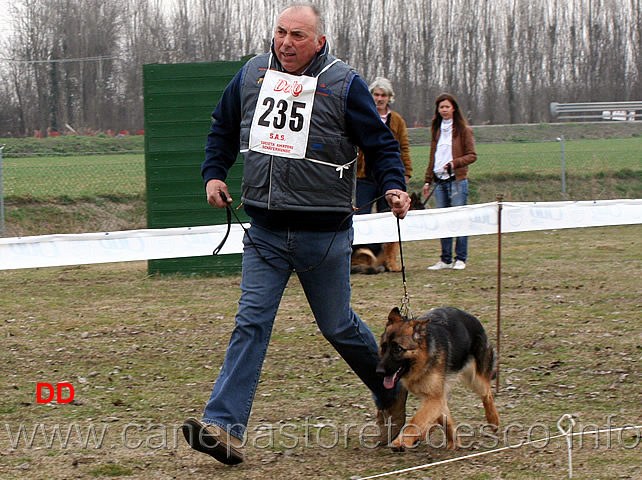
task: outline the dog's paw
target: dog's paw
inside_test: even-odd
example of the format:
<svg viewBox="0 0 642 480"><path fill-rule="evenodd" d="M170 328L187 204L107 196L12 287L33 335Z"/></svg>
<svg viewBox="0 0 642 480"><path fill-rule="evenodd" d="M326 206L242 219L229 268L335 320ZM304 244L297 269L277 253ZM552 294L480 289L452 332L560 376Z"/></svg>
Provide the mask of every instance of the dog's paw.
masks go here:
<svg viewBox="0 0 642 480"><path fill-rule="evenodd" d="M402 453L400 452L405 452L406 448L405 445L397 440L396 440L390 444L390 447L393 452L397 452Z"/></svg>
<svg viewBox="0 0 642 480"><path fill-rule="evenodd" d="M390 448L395 452L403 452L407 450L407 449L411 449L415 447L420 443L420 439L413 438L409 437L403 437L400 435L390 444Z"/></svg>
<svg viewBox="0 0 642 480"><path fill-rule="evenodd" d="M462 447L458 440L456 439L452 440L449 440L447 445L447 449L450 450L457 450L461 448L463 448Z"/></svg>

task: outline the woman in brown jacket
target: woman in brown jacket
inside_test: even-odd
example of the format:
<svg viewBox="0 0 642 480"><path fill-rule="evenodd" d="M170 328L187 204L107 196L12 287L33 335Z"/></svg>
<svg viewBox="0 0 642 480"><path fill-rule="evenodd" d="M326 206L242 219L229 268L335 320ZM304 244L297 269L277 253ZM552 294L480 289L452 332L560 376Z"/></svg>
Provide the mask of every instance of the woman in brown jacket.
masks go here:
<svg viewBox="0 0 642 480"><path fill-rule="evenodd" d="M432 121L431 128L432 138L429 165L425 175L424 196L428 198L431 184L436 183L433 194L437 208L462 206L467 204L468 188L468 165L476 161L475 146L473 132L462 113L454 96L444 92L435 99L435 114ZM466 268L468 237L458 237L456 241L454 263L452 255L453 238L441 238L441 260L427 269L431 270L450 269L462 270Z"/></svg>
<svg viewBox="0 0 642 480"><path fill-rule="evenodd" d="M394 103L394 93L391 82L387 79L382 77L378 77L368 86L373 97L379 114L383 122L388 126L399 143L402 161L405 168L406 185L412 174L412 167L406 123L400 114L391 110L389 105ZM371 202L376 198L381 195L379 187L375 179L370 177L366 171L363 152L359 151L357 162L356 206L359 210L356 214L366 214L371 212L372 208ZM377 212L389 211L389 207L384 197L377 202Z"/></svg>

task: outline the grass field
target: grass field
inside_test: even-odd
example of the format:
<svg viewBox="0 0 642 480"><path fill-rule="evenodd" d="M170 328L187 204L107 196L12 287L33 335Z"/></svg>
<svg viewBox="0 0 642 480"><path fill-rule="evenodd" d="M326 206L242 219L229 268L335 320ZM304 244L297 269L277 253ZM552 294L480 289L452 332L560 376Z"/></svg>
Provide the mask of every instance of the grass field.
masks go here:
<svg viewBox="0 0 642 480"><path fill-rule="evenodd" d="M6 157L4 161L4 195L6 203L6 236L14 236L123 230L146 228L145 177L144 155L140 154ZM525 143L478 144L479 160L470 167L469 203L494 202L499 193L508 201L557 201L562 199L560 143L533 142ZM566 200L629 198L642 198L642 137L574 140L566 142ZM415 172L408 190L415 192L421 191L429 150L427 146L413 145L411 149Z"/></svg>
<svg viewBox="0 0 642 480"><path fill-rule="evenodd" d="M143 196L145 191L144 158L143 154L111 154L107 155L93 155L18 157L4 158L4 195L8 202L60 200L75 200L102 197L110 198ZM470 167L471 181L479 181L480 185L499 180L537 180L538 176L545 181L555 180L557 193L561 192L561 156L559 143L478 144L478 161ZM622 139L583 140L565 142L565 162L569 188L574 188L576 193L574 199L583 199L580 184L600 177L638 180L642 170L642 137ZM429 155L429 146L412 146L411 151L415 173L410 186L415 190L420 190ZM475 198L473 193L473 201L490 201L494 198ZM541 196L527 200L544 200L548 197Z"/></svg>
<svg viewBox="0 0 642 480"><path fill-rule="evenodd" d="M569 138L564 142L565 166L570 186L601 176L626 180L632 173L639 178L642 167L642 123L623 124L576 124L487 127L476 127L478 161L471 167L470 178L482 182L497 182L498 178L510 179L511 175L515 177L536 174L548 181L552 178L561 179L561 143L555 140L556 135L564 134ZM145 187L143 145L143 136L110 138L102 137L70 137L40 139L1 139L0 144L6 143L3 160L4 170L4 195L7 201L35 201L88 199L99 196L112 198L144 195ZM417 191L421 188L429 154L428 129L409 129L414 172L411 187ZM574 185L575 199L585 199L583 190ZM474 201L489 201L493 199L479 198ZM547 200L546 196L529 200Z"/></svg>
<svg viewBox="0 0 642 480"><path fill-rule="evenodd" d="M478 160L471 167L471 174L481 175L493 173L520 173L561 174L561 147L559 142L543 143L481 144L476 145ZM588 175L600 171L632 169L642 169L642 138L565 141L565 167L569 173ZM412 146L411 151L414 168L419 172L425 172L430 151L430 146Z"/></svg>
<svg viewBox="0 0 642 480"><path fill-rule="evenodd" d="M178 430L185 417L200 416L223 358L237 309L240 277L149 276L144 262L0 271L0 332L2 336L0 388L6 393L0 399L0 476L1 480L118 478L142 480L197 479L353 479L480 453L484 455L385 478L501 480L557 479L568 477L567 443L558 436L557 422L567 413L576 421L573 454L573 479L641 479L642 428L619 431L618 427L642 425L642 326L639 319L642 305L642 225L535 232L503 235L502 248L500 383L496 400L502 423L498 437L484 436L482 402L460 386L453 389L450 406L468 448L455 452L442 449L438 430L426 444L400 455L359 440L358 430L374 420L369 393L319 333L297 279L290 280L279 311L250 422L246 463L229 468L189 449ZM145 227L143 160L139 153L94 157L4 158L7 175L16 175L24 185L7 205L9 236L120 230ZM509 144L479 144L480 161L471 168L471 203L493 200L500 191L509 200L559 200L559 142L524 142L530 138L546 139L559 131L544 126L480 130L480 137L516 140ZM468 267L465 271L429 272L425 268L438 259L439 241L406 242L403 247L411 309L416 314L440 305L454 305L478 315L495 342L498 300L496 235L470 237ZM608 159L606 167L569 174L569 198L642 198L639 137L591 140L605 129L582 130L573 126L573 133L563 129L569 163L576 151ZM400 303L404 291L399 273L352 277L353 307L379 337L389 310ZM37 403L37 383L70 383L76 392L72 403ZM514 165L523 154L527 170L546 155L546 166L511 175L489 165ZM128 166L124 186L95 174L97 169L112 177ZM102 147L84 140L74 143L76 153ZM69 180L65 193L52 195L44 190ZM90 178L73 177L81 158ZM417 398L409 398L409 416L417 408ZM109 183L117 193L96 194ZM522 442L544 440L517 448ZM585 432L604 430L598 437ZM421 182L421 172L412 181Z"/></svg>
<svg viewBox="0 0 642 480"><path fill-rule="evenodd" d="M0 272L0 333L3 337L0 411L4 424L0 430L0 476L3 480L116 478L131 479L283 479L298 478L351 479L441 461L543 438L543 442L386 478L421 479L558 479L567 477L567 453L564 439L545 439L559 434L556 425L564 413L574 416L576 433L604 429L599 437L587 433L574 439L573 479L639 479L642 429L618 431L617 427L642 425L642 327L640 323L642 259L642 226L595 228L504 235L502 261L501 370L497 405L502 420L498 438L482 436L483 412L479 399L461 387L455 388L449 405L470 448L452 453L439 446L442 437L435 431L430 443L400 455L359 442L358 429L374 420L368 392L318 332L297 279L291 280L281 305L250 422L246 463L229 468L189 449L177 429L186 417L200 415L220 366L233 323L240 278L148 277L144 262ZM416 241L404 245L411 310L417 314L438 305L455 305L479 316L494 341L497 303L497 237L470 237L470 266L464 271L430 272L425 269L438 258L438 241ZM403 294L400 275L353 276L353 306L379 337L389 308L398 305ZM76 391L73 403L36 403L36 383L70 383ZM410 414L416 407L416 398L409 398Z"/></svg>
<svg viewBox="0 0 642 480"><path fill-rule="evenodd" d="M9 199L30 199L42 201L49 199L66 199L70 200L92 198L101 196L114 197L144 196L145 183L144 154L110 154L110 155L48 156L9 158L4 160L5 197Z"/></svg>

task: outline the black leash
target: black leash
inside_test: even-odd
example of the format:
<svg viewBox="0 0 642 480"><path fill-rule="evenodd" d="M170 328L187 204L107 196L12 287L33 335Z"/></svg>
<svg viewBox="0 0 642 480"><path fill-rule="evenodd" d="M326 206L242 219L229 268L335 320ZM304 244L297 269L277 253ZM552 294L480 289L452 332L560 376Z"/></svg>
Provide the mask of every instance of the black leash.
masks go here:
<svg viewBox="0 0 642 480"><path fill-rule="evenodd" d="M403 316L408 319L412 319L412 314L410 310L409 303L409 298L407 288L407 284L405 266L403 255L403 252L401 236L400 220L397 216L397 227L399 242L400 259L401 265L403 288L404 292L404 296L401 301L400 311Z"/></svg>
<svg viewBox="0 0 642 480"><path fill-rule="evenodd" d="M217 247L213 251L212 255L218 255L218 254L226 242L230 233L231 229L232 217L232 210L227 201L227 198L223 192L220 192L221 197L226 204L227 224L227 229L225 234L223 238ZM235 214L237 220L239 220L237 215Z"/></svg>
<svg viewBox="0 0 642 480"><path fill-rule="evenodd" d="M425 207L430 199L435 190L437 185L440 182L434 181L433 184L432 190L430 190L428 195L422 204Z"/></svg>
<svg viewBox="0 0 642 480"><path fill-rule="evenodd" d="M402 278L404 294L403 298L401 299L401 303L400 312L405 319L413 319L414 316L410 308L410 299L408 293L406 273L405 264L403 254L403 243L401 237L400 219L397 217L397 226L399 242L399 246L400 258L402 273Z"/></svg>
<svg viewBox="0 0 642 480"><path fill-rule="evenodd" d="M232 217L233 214L236 220L243 230L257 254L261 259L274 268L295 273L302 273L312 271L320 266L324 262L328 255L331 247L342 225L360 209L356 209L345 217L338 226L325 253L319 263L304 270L297 270L293 268L284 268L272 263L259 251L257 246L251 238L249 231L229 204L224 193L220 192L221 197L226 204L227 216L227 229L223 238L217 247L213 250L213 255L217 255L220 251L227 240L231 229ZM407 319L412 319L413 317L409 304L410 302L407 287L407 283L405 265L403 254L400 223L400 218L397 216L397 229L399 241L399 246L402 276L404 295L401 301L400 313ZM387 195L383 194L360 208L363 208L371 205Z"/></svg>
<svg viewBox="0 0 642 480"><path fill-rule="evenodd" d="M318 264L309 267L303 270L297 270L292 267L288 268L281 267L270 262L259 250L257 246L252 239L248 229L243 224L243 223L227 201L227 198L223 192L220 192L221 197L226 204L227 216L227 229L223 238L217 247L213 250L213 255L217 255L220 251L227 240L231 229L232 215L234 215L235 219L249 239L250 243L255 250L257 254L261 259L274 268L295 273L303 273L312 271L319 267L326 259L339 231L341 231L341 226L361 209L356 209L343 218L336 230L323 256ZM385 197L385 194L378 197L361 207L364 208L372 205L379 200Z"/></svg>
<svg viewBox="0 0 642 480"><path fill-rule="evenodd" d="M445 183L450 183L455 182L458 193L458 186L456 182L456 177L453 171L452 166L449 162L447 165L448 179L442 179L438 177L434 177L433 182L433 186L432 190L431 190L423 203L424 208L425 207L435 190L438 184ZM449 197L452 197L452 185L449 185Z"/></svg>

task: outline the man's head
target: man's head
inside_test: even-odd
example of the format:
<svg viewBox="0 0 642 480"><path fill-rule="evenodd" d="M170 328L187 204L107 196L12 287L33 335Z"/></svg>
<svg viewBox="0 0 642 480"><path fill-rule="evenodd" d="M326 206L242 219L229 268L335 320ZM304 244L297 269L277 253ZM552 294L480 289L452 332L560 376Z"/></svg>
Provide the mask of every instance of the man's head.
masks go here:
<svg viewBox="0 0 642 480"><path fill-rule="evenodd" d="M381 90L389 98L388 103L393 105L395 94L391 82L387 78L381 77L376 77L374 81L369 85L369 90L373 97L375 96L375 90Z"/></svg>
<svg viewBox="0 0 642 480"><path fill-rule="evenodd" d="M281 13L277 21L274 37L274 47L276 55L284 69L289 73L301 74L310 63L318 52L323 48L326 39L323 30L323 21L317 8L311 5L300 4L288 7Z"/></svg>

